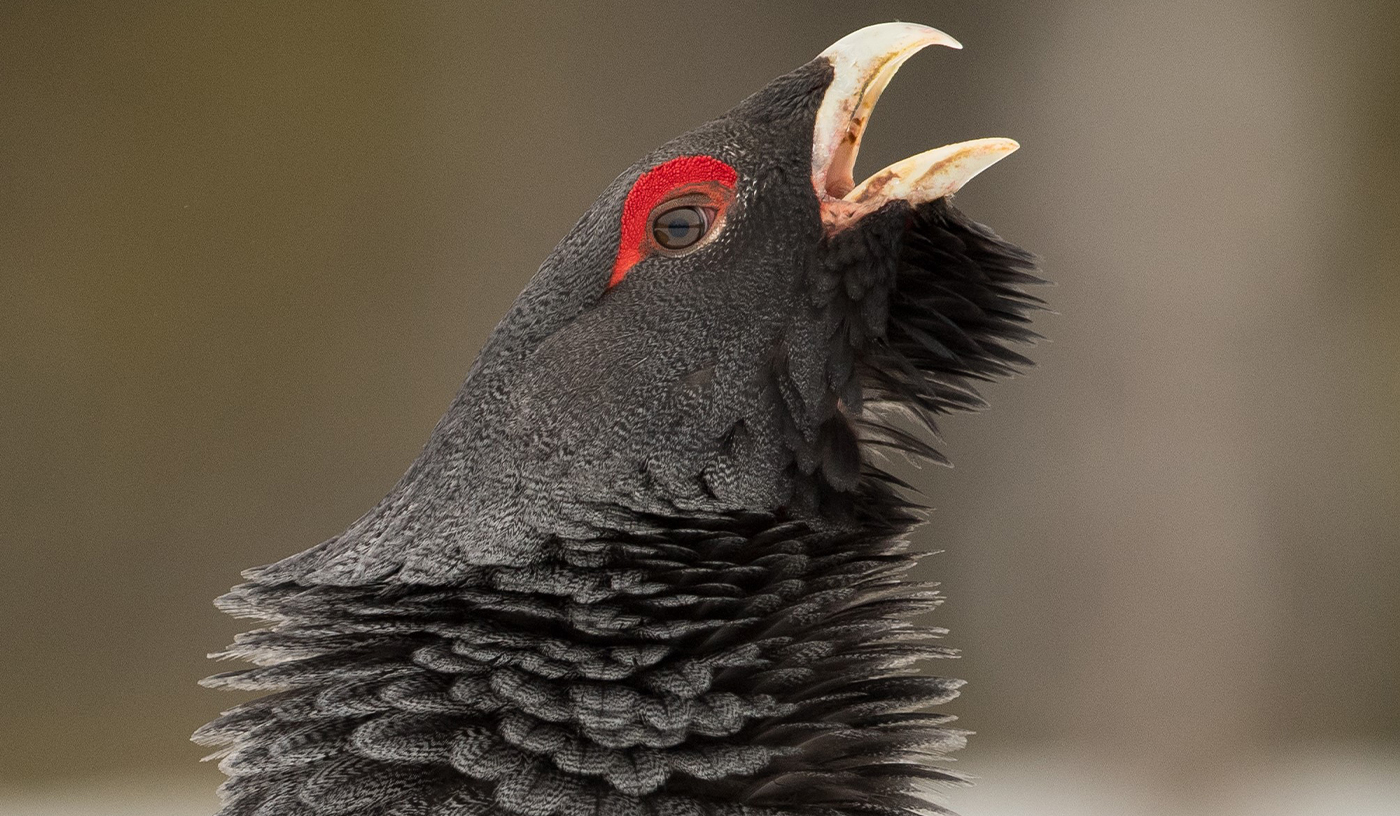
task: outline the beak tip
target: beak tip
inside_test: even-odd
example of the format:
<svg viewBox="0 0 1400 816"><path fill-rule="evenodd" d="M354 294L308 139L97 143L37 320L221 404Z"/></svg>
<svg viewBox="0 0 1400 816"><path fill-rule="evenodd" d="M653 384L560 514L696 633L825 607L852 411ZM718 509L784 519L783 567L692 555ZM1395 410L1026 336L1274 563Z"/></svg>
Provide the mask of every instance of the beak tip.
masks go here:
<svg viewBox="0 0 1400 816"><path fill-rule="evenodd" d="M844 36L822 52L820 56L831 57L858 57L906 55L929 45L940 45L959 50L963 47L956 39L937 29L920 24L899 22L889 22L867 26Z"/></svg>
<svg viewBox="0 0 1400 816"><path fill-rule="evenodd" d="M882 201L897 198L917 204L955 193L974 177L1021 147L1016 141L1006 138L984 138L948 145L930 150L888 166L855 187L844 198L848 201L874 206Z"/></svg>
<svg viewBox="0 0 1400 816"><path fill-rule="evenodd" d="M956 50L962 50L964 46L956 39L950 35L938 29L920 25L926 44L931 45L938 45L950 48Z"/></svg>

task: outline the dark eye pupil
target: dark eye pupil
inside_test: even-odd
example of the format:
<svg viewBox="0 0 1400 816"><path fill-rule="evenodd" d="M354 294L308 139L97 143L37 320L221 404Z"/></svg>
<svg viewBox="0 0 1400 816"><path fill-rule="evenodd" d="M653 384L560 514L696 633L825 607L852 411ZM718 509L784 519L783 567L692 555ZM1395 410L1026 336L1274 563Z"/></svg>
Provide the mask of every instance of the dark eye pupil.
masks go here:
<svg viewBox="0 0 1400 816"><path fill-rule="evenodd" d="M661 247L674 250L686 248L698 242L705 233L708 225L705 213L699 207L685 206L666 211L656 218L653 228L654 238Z"/></svg>

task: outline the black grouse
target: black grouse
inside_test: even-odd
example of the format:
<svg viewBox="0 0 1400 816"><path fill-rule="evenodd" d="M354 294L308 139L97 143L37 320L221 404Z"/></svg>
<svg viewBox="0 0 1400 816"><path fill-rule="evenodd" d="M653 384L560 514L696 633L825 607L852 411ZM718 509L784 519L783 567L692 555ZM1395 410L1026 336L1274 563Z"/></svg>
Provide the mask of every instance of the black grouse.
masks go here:
<svg viewBox="0 0 1400 816"><path fill-rule="evenodd" d="M620 174L552 253L495 330L421 454L390 494L340 536L256 570L217 603L226 612L267 622L219 655L255 665L208 679L209 686L268 692L200 729L195 740L221 748L223 816L691 816L722 814L922 816L945 811L930 797L938 786L962 779L938 761L965 740L948 715L927 710L956 696L960 681L925 674L923 661L950 654L934 630L909 620L939 603L933 586L906 579L918 559L905 539L920 517L905 485L878 465L881 448L941 461L931 444L934 415L983 405L973 385L1029 363L1007 345L1032 342L1034 259L954 209L949 194L1017 146L1008 139L983 139L935 149L894 164L857 186L850 175L866 122L879 95L903 60L927 45L960 46L930 27L892 22L859 30L713 120L663 145Z"/></svg>

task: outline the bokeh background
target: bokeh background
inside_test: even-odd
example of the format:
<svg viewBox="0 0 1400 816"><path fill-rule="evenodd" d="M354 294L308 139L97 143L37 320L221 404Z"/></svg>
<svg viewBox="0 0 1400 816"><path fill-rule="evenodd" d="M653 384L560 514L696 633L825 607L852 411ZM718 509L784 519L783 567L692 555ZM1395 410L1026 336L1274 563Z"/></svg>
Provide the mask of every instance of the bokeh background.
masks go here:
<svg viewBox="0 0 1400 816"><path fill-rule="evenodd" d="M963 40L966 51L928 50L904 67L875 114L857 175L933 145L979 136L1014 136L1025 146L958 196L962 208L1044 257L1054 308L1029 375L988 389L992 412L946 422L947 450L958 466L916 475L938 509L919 540L946 553L927 562L951 598L937 616L966 656L947 670L972 682L952 708L977 735L958 766L984 780L950 799L962 814L1400 814L1400 183L1400 3L1288 0L660 3L7 3L0 10L0 815L210 815L219 775L186 736L235 698L194 685L217 668L203 659L242 628L209 605L246 568L303 549L341 530L389 488L416 454L492 326L550 248L613 176L654 145L718 113L852 29L891 18L929 22Z"/></svg>

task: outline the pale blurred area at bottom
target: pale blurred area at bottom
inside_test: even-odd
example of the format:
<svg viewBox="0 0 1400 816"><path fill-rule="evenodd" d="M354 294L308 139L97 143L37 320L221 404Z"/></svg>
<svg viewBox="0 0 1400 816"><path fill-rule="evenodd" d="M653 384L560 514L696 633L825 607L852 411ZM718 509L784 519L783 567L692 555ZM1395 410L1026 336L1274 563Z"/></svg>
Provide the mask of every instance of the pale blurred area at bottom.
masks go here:
<svg viewBox="0 0 1400 816"><path fill-rule="evenodd" d="M1396 746L1320 744L1289 753L1256 760L1228 775L1228 784L1197 789L1187 782L1168 790L1155 787L1150 779L1107 764L1086 764L1082 752L1049 750L984 757L978 764L979 784L954 791L944 802L962 816L1400 816L1400 750ZM206 777L181 777L72 782L59 789L0 789L0 816L213 816L218 804Z"/></svg>

